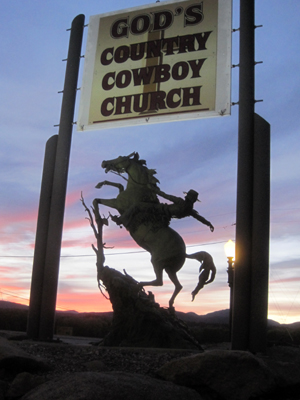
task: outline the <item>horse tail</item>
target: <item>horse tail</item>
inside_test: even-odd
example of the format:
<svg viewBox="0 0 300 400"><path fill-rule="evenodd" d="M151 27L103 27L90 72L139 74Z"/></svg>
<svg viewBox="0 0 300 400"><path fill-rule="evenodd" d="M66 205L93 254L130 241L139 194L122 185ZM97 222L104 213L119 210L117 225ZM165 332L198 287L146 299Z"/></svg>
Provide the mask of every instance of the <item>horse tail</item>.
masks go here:
<svg viewBox="0 0 300 400"><path fill-rule="evenodd" d="M214 281L216 274L217 271L214 263L213 258L210 254L204 251L200 251L192 254L186 254L186 258L198 260L201 264L200 271L204 269L207 273L211 273L210 279L205 282L205 284L208 284Z"/></svg>
<svg viewBox="0 0 300 400"><path fill-rule="evenodd" d="M198 252L190 254L186 254L185 257L190 259L194 259L202 263L206 259L212 258L210 254L204 251L199 251L201 252Z"/></svg>

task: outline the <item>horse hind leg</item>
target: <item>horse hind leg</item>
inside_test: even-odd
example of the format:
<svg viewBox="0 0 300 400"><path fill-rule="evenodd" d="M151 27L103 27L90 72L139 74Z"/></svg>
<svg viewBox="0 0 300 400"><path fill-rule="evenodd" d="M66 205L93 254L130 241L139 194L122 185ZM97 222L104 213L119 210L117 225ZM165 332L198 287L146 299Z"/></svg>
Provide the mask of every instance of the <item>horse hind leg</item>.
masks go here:
<svg viewBox="0 0 300 400"><path fill-rule="evenodd" d="M180 283L177 277L176 272L168 271L166 271L170 279L175 286L175 289L169 301L169 307L172 308L176 297L179 293L183 287Z"/></svg>
<svg viewBox="0 0 300 400"><path fill-rule="evenodd" d="M152 281L142 282L139 283L139 285L143 287L144 286L163 286L163 270L157 270L155 271L156 277L156 279Z"/></svg>

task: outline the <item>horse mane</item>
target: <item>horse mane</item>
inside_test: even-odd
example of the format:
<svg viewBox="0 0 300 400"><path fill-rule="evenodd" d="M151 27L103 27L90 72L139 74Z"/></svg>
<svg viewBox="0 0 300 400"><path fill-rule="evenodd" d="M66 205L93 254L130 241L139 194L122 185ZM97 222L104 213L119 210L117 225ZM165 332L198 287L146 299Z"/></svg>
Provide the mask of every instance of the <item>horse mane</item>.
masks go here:
<svg viewBox="0 0 300 400"><path fill-rule="evenodd" d="M146 165L146 160L143 160L139 158L139 154L138 152L134 152L133 155L134 155L132 159L134 161L140 165L147 168Z"/></svg>
<svg viewBox="0 0 300 400"><path fill-rule="evenodd" d="M157 187L157 184L160 183L158 179L155 177L153 176L157 173L155 169L150 169L146 168L148 169L148 173L149 183L154 186Z"/></svg>
<svg viewBox="0 0 300 400"><path fill-rule="evenodd" d="M144 169L148 176L148 184L151 186L149 187L153 186L156 188L158 188L157 184L160 183L158 179L155 177L153 176L157 173L155 169L148 169L147 165L146 164L146 160L141 159L140 160L139 155L136 151L134 154L133 161L140 165Z"/></svg>

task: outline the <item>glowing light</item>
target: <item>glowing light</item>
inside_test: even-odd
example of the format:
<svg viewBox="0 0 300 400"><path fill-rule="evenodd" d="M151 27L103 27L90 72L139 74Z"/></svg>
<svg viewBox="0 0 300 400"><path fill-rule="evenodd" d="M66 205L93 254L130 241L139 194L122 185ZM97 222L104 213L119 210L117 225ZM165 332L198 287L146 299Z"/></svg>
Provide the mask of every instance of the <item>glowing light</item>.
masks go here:
<svg viewBox="0 0 300 400"><path fill-rule="evenodd" d="M225 253L227 258L233 258L234 260L235 254L235 243L231 240L229 240L224 246Z"/></svg>

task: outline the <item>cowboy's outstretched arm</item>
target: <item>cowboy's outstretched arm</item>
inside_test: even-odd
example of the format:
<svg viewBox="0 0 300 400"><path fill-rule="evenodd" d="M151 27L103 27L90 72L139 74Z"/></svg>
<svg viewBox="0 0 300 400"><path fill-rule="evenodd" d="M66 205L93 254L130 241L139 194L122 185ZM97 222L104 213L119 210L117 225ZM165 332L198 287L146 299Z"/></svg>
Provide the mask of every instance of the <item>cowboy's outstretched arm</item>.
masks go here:
<svg viewBox="0 0 300 400"><path fill-rule="evenodd" d="M175 196L167 194L159 189L160 188L156 188L155 191L158 195L164 198L173 202L173 203L177 203L182 200L180 197Z"/></svg>
<svg viewBox="0 0 300 400"><path fill-rule="evenodd" d="M203 217L199 215L197 211L196 210L192 210L191 215L193 217L199 221L200 222L208 226L209 226L209 227L212 233L214 230L214 228L212 224L207 220Z"/></svg>

